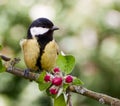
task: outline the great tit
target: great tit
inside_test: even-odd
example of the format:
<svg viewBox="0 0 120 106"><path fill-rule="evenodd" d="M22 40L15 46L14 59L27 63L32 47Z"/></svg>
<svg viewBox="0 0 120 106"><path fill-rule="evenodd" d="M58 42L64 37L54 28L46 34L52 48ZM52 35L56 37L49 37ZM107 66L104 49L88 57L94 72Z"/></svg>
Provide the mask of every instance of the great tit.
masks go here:
<svg viewBox="0 0 120 106"><path fill-rule="evenodd" d="M20 43L24 56L24 60L26 65L29 70L34 71L43 70L47 71L51 71L54 66L56 65L56 61L58 54L58 46L54 39L53 38L53 33L54 31L59 29L58 27L54 26L54 25L49 19L45 18L39 18L32 22L33 23L29 26L27 34L27 38L20 41Z"/></svg>

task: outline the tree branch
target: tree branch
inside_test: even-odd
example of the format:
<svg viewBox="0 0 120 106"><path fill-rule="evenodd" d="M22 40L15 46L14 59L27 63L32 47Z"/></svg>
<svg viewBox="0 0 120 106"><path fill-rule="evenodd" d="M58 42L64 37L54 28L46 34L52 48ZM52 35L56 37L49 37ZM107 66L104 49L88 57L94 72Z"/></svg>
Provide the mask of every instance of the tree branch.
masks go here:
<svg viewBox="0 0 120 106"><path fill-rule="evenodd" d="M24 70L17 68L12 68L8 67L6 70L6 72L13 74L17 76L22 77L27 79L36 81L37 83L37 79L39 75L39 74L31 72L29 72L28 76L24 76Z"/></svg>
<svg viewBox="0 0 120 106"><path fill-rule="evenodd" d="M98 101L102 104L106 104L112 106L120 106L120 100L116 98L114 98L110 96L100 93L99 93L89 90L88 89L81 86L73 86L75 85L69 87L69 88L71 92L73 92L86 96Z"/></svg>
<svg viewBox="0 0 120 106"><path fill-rule="evenodd" d="M87 88L80 86L76 86L72 85L69 87L69 91L72 92L82 95L87 96L85 97L89 97L95 100L96 100L102 104L106 104L112 106L120 106L120 100L116 98L114 98L110 96L100 93L95 92L87 89ZM9 64L6 65L5 63L6 68L6 72L13 74L17 76L18 76L31 80L37 81L37 80L39 76L39 74L31 72L29 72L28 76L25 77L24 75L24 71L25 70L14 67L15 64L19 62L19 59L14 58L13 60L8 57L1 55L0 54L1 59L3 59L5 61L10 61Z"/></svg>

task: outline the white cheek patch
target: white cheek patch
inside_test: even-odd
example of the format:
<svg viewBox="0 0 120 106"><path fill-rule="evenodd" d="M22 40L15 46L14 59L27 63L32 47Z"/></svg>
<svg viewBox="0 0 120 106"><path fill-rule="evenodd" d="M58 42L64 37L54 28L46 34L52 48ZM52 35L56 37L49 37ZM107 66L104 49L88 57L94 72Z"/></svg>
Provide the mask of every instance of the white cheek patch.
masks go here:
<svg viewBox="0 0 120 106"><path fill-rule="evenodd" d="M41 35L45 33L50 29L48 28L38 27L34 27L30 29L30 31L32 35L33 36L37 35Z"/></svg>

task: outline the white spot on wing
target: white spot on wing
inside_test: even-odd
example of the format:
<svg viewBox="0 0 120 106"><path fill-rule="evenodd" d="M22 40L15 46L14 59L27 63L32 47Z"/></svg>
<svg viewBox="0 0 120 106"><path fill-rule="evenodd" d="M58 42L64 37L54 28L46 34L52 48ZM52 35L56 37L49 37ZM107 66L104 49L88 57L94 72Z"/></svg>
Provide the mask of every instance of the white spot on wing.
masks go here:
<svg viewBox="0 0 120 106"><path fill-rule="evenodd" d="M33 37L36 35L40 35L46 33L49 29L48 28L38 27L34 27L30 29L30 31Z"/></svg>

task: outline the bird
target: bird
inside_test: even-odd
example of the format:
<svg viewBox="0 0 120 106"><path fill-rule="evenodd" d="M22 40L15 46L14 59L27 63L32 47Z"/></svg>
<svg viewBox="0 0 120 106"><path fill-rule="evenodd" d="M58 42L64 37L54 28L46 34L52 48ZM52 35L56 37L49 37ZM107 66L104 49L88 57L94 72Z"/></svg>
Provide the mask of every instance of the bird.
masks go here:
<svg viewBox="0 0 120 106"><path fill-rule="evenodd" d="M59 52L58 44L56 42L53 37L53 35L54 31L59 29L58 27L53 24L53 22L46 18L39 18L35 20L31 24L28 29L26 38L21 40L20 43L20 45L22 49L24 60L28 70L31 71L37 72L45 70L45 71L49 72L56 66L56 62Z"/></svg>

